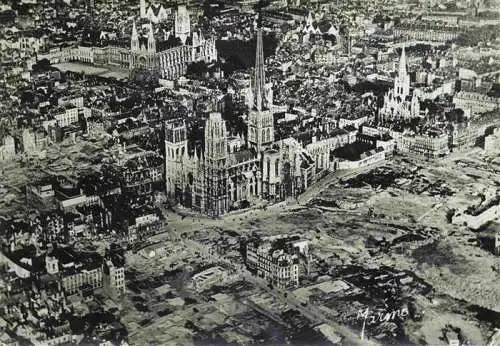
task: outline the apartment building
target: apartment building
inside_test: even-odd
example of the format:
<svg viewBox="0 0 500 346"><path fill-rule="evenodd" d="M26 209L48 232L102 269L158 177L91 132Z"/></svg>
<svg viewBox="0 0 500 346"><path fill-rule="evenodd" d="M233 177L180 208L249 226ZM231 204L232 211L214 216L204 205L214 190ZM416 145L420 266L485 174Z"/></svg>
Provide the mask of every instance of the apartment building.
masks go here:
<svg viewBox="0 0 500 346"><path fill-rule="evenodd" d="M247 245L246 250L246 264L248 269L267 280L271 284L279 288L297 287L299 283L299 267L301 254L307 258L307 242L302 241L296 236L290 237L257 238L250 241Z"/></svg>

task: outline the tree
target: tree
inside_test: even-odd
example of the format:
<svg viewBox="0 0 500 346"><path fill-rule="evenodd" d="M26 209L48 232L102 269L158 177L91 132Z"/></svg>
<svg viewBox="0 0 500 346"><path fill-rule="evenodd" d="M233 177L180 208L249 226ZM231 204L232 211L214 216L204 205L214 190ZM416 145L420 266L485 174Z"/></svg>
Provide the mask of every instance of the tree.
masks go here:
<svg viewBox="0 0 500 346"><path fill-rule="evenodd" d="M200 62L194 62L187 66L187 74L190 75L194 75L202 77L203 76L208 72L208 68L207 64L203 61L198 61Z"/></svg>
<svg viewBox="0 0 500 346"><path fill-rule="evenodd" d="M52 68L49 60L47 59L42 59L37 62L37 63L33 65L33 70L37 72L45 72L51 70L51 68Z"/></svg>
<svg viewBox="0 0 500 346"><path fill-rule="evenodd" d="M457 44L463 46L475 46L482 42L489 42L493 41L498 37L498 33L500 30L500 25L486 25L486 26L475 28L460 34L457 38L456 41Z"/></svg>

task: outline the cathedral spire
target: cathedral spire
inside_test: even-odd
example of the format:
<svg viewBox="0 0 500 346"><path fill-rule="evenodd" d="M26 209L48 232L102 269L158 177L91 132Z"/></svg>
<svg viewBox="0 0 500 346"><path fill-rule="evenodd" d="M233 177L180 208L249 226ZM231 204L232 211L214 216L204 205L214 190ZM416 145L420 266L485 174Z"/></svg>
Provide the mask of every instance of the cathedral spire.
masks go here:
<svg viewBox="0 0 500 346"><path fill-rule="evenodd" d="M263 43L262 32L261 18L261 14L259 11L259 16L257 24L257 31L256 54L256 58L254 74L253 79L253 96L255 100L254 104L257 110L260 111L266 108L265 82L264 63Z"/></svg>
<svg viewBox="0 0 500 346"><path fill-rule="evenodd" d="M400 78L406 75L407 75L407 65L406 58L405 47L403 44L399 65L399 76Z"/></svg>
<svg viewBox="0 0 500 346"><path fill-rule="evenodd" d="M148 52L153 53L157 52L156 51L156 44L154 36L154 31L152 23L149 24L148 43Z"/></svg>
<svg viewBox="0 0 500 346"><path fill-rule="evenodd" d="M133 22L132 35L132 39L137 38L138 36L138 34L136 24L134 20Z"/></svg>
<svg viewBox="0 0 500 346"><path fill-rule="evenodd" d="M145 0L140 0L140 18L145 18L146 16L146 5Z"/></svg>
<svg viewBox="0 0 500 346"><path fill-rule="evenodd" d="M134 20L133 25L131 37L131 50L134 51L140 50L139 49L139 39L137 30L136 25Z"/></svg>

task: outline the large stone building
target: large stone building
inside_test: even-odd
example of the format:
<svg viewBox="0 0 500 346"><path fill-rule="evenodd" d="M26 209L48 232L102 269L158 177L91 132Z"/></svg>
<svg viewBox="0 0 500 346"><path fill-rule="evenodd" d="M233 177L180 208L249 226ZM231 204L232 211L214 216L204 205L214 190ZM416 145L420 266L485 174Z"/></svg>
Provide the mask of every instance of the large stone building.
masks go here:
<svg viewBox="0 0 500 346"><path fill-rule="evenodd" d="M180 6L175 16L174 33L167 38L155 33L153 21L140 27L145 33L141 33L133 22L130 40L130 45L126 46L110 44L104 47L88 47L80 46L63 51L57 58L58 62L65 61L76 61L88 63L97 66L111 66L123 68L131 71L135 70L148 71L160 78L175 79L186 73L188 64L200 61L211 62L217 60L217 52L214 37L205 38L200 30L191 31L189 13L185 7Z"/></svg>
<svg viewBox="0 0 500 346"><path fill-rule="evenodd" d="M434 42L443 42L443 43L455 40L459 36L460 31L458 26L440 25L433 23L421 23L417 24L413 23L403 23L393 28L394 36L398 38L403 38L407 40L412 40Z"/></svg>
<svg viewBox="0 0 500 346"><path fill-rule="evenodd" d="M456 93L453 99L453 104L454 102L456 108L459 108L473 115L494 111L500 109L500 98L488 96L488 95L477 92L459 91L461 92Z"/></svg>
<svg viewBox="0 0 500 346"><path fill-rule="evenodd" d="M206 122L204 134L204 148L201 152L196 149L192 155L188 152L187 130L185 123L181 120L169 121L165 126L165 179L167 195L178 203L214 217L227 213L232 207L237 207L240 202L263 198L273 201L278 201L301 192L315 180L316 167L315 162L303 147L295 140L291 138L275 142L274 133L274 118L270 105L269 93L265 82L262 31L258 27L257 34L257 42L256 65L251 82L250 106L247 128L246 142L242 136L230 137L225 122L220 113L212 112Z"/></svg>
<svg viewBox="0 0 500 346"><path fill-rule="evenodd" d="M103 258L97 254L83 256L81 253L77 253L68 248L60 248L54 250L51 254L45 256L45 272L60 281L63 288L66 294L70 295L81 292L86 287L96 290L103 287L103 279L107 289L115 291L120 294L125 291L124 262L121 258Z"/></svg>
<svg viewBox="0 0 500 346"><path fill-rule="evenodd" d="M302 258L303 262L307 262L309 256L308 251L309 246L307 241L302 240L296 236L279 237L259 238L253 239L248 242L246 246L246 264L247 268L266 280L271 284L275 285L279 288L296 287L299 283L299 274L300 276L299 266Z"/></svg>

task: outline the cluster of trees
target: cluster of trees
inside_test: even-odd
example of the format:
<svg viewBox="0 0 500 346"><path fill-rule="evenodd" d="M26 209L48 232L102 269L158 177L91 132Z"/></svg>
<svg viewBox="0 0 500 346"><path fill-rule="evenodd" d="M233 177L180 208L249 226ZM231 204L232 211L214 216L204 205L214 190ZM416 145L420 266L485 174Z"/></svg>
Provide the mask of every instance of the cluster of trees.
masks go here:
<svg viewBox="0 0 500 346"><path fill-rule="evenodd" d="M217 49L221 57L225 60L232 63L234 69L245 69L254 66L255 62L256 39L254 38L248 41L236 40L220 41L216 42ZM273 34L263 36L263 42L264 58L273 55L276 49L278 42Z"/></svg>
<svg viewBox="0 0 500 346"><path fill-rule="evenodd" d="M204 77L209 70L208 66L204 61L200 61L198 62L194 62L188 65L187 70L187 75L192 75L200 77Z"/></svg>
<svg viewBox="0 0 500 346"><path fill-rule="evenodd" d="M474 28L463 33L462 33L457 37L456 42L458 45L465 46L476 46L482 42L489 42L493 41L497 38L500 31L500 25L487 25L480 27Z"/></svg>

